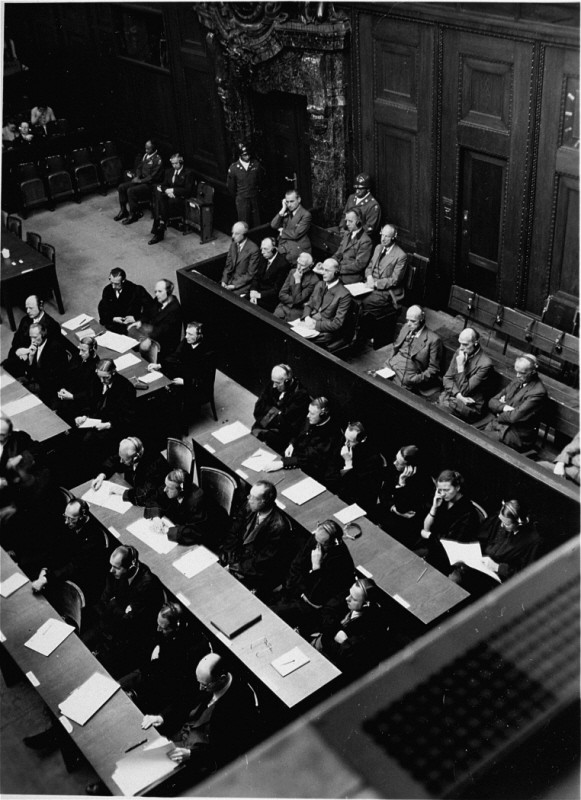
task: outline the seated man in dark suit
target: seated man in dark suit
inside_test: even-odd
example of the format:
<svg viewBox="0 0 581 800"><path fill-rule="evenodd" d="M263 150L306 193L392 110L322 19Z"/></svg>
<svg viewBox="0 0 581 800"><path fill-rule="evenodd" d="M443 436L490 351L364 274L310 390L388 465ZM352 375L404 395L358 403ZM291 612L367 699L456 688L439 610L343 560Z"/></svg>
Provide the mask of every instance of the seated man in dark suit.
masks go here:
<svg viewBox="0 0 581 800"><path fill-rule="evenodd" d="M312 271L313 261L311 254L304 252L298 256L296 268L291 270L287 275L278 296L279 302L274 311L274 315L279 319L290 322L300 318L303 313L305 304L309 299L320 280L319 276Z"/></svg>
<svg viewBox="0 0 581 800"><path fill-rule="evenodd" d="M104 589L108 568L108 548L106 535L102 527L91 515L86 501L74 498L67 503L64 513L64 523L53 538L51 548L46 547L41 557L39 554L40 568L38 576L30 585L34 593L43 593L64 619L79 627L81 608L89 606L97 601ZM72 592L67 582L71 582L82 592L82 599L78 592Z"/></svg>
<svg viewBox="0 0 581 800"><path fill-rule="evenodd" d="M368 438L364 427L361 422L356 421L349 423L344 433L344 442L340 451L340 456L343 462L337 492L346 503L356 503L369 512L375 507L383 478L383 460L377 448Z"/></svg>
<svg viewBox="0 0 581 800"><path fill-rule="evenodd" d="M376 247L371 260L365 271L365 283L373 290L360 298L360 311L357 340L363 345L372 334L373 321L393 310L395 327L395 314L404 298L407 261L407 254L396 244L397 228L392 224L387 224L381 230L381 244Z"/></svg>
<svg viewBox="0 0 581 800"><path fill-rule="evenodd" d="M339 277L344 285L363 281L365 270L370 260L372 252L372 241L364 229L362 215L357 209L352 209L346 213L345 220L347 230L343 235L339 247L333 257L340 265Z"/></svg>
<svg viewBox="0 0 581 800"><path fill-rule="evenodd" d="M257 400L254 409L255 424L252 429L253 435L277 451L282 452L291 439L298 434L303 425L310 400L309 396L294 376L291 367L285 364L279 364L272 369L270 380Z"/></svg>
<svg viewBox="0 0 581 800"><path fill-rule="evenodd" d="M94 465L100 463L115 451L117 442L134 428L136 412L135 404L136 392L134 385L117 372L115 362L109 358L98 362L95 379L89 384L86 403L79 416L75 417L75 424L81 433L79 443L83 460L93 460ZM99 421L87 429L82 428L89 418Z"/></svg>
<svg viewBox="0 0 581 800"><path fill-rule="evenodd" d="M158 343L160 347L160 356L162 360L176 349L180 341L182 330L182 317L181 306L178 299L174 294L174 283L168 279L162 279L155 284L154 294L155 298L144 310L140 320L128 326L128 334L141 339L143 348L152 340Z"/></svg>
<svg viewBox="0 0 581 800"><path fill-rule="evenodd" d="M278 301L278 296L289 270L289 265L284 256L277 252L274 239L268 237L262 240L260 248L261 253L257 270L252 281L249 298L251 303L256 304L272 313Z"/></svg>
<svg viewBox="0 0 581 800"><path fill-rule="evenodd" d="M247 503L240 510L220 551L221 561L234 576L260 596L273 590L281 583L296 552L296 546L287 517L276 506L277 491L272 483L265 481L258 481L250 490Z"/></svg>
<svg viewBox="0 0 581 800"><path fill-rule="evenodd" d="M530 354L524 354L515 360L514 369L517 377L508 386L500 390L488 403L490 413L475 426L491 438L501 442L518 451L522 451L534 446L547 398L547 391L538 374L538 362L535 356Z"/></svg>
<svg viewBox="0 0 581 800"><path fill-rule="evenodd" d="M248 296L258 268L259 249L256 244L247 238L249 228L247 223L238 221L232 226L232 242L228 251L225 268L222 275L221 284L223 288L234 292L242 297Z"/></svg>
<svg viewBox="0 0 581 800"><path fill-rule="evenodd" d="M44 322L31 324L29 331L30 341L28 360L25 374L20 380L30 391L37 395L48 405L55 404L57 397L57 393L63 383L69 364L69 355L60 335L48 339L48 329Z"/></svg>
<svg viewBox="0 0 581 800"><path fill-rule="evenodd" d="M71 364L65 377L63 386L58 390L57 401L54 406L56 413L72 425L75 418L81 414L83 408L87 406L90 391L96 380L96 371L100 361L96 339L90 336L82 338L78 346L79 360L75 363Z"/></svg>
<svg viewBox="0 0 581 800"><path fill-rule="evenodd" d="M170 156L171 169L166 170L163 181L154 193L155 218L152 230L153 236L147 244L152 245L160 242L164 239L164 235L171 212L182 209L185 200L193 195L195 190L195 178L193 170L183 166L184 159L178 152Z"/></svg>
<svg viewBox="0 0 581 800"><path fill-rule="evenodd" d="M25 374L29 362L30 348L30 326L34 323L41 322L47 327L47 337L62 337L60 325L44 309L44 303L38 295L31 295L25 299L25 313L13 337L11 346L7 357L2 365L15 377L19 377Z"/></svg>
<svg viewBox="0 0 581 800"><path fill-rule="evenodd" d="M312 340L324 348L341 338L344 326L353 302L351 295L338 278L339 270L339 265L333 258L325 260L322 265L322 280L315 288L303 311L302 320L306 327L319 332L317 337Z"/></svg>
<svg viewBox="0 0 581 800"><path fill-rule="evenodd" d="M117 267L111 270L108 284L103 290L102 297L98 306L99 322L111 331L123 334L127 334L127 327L141 318L147 305L153 300L144 287L127 280L125 271Z"/></svg>
<svg viewBox="0 0 581 800"><path fill-rule="evenodd" d="M120 473L126 482L130 484L130 488L119 486L117 493L122 494L123 499L139 506L155 506L157 490L168 471L167 461L157 451L146 452L140 439L132 436L122 440L119 445L118 456L109 458L103 463L101 470L92 483L92 488L98 492L104 480L109 478L115 473Z"/></svg>
<svg viewBox="0 0 581 800"><path fill-rule="evenodd" d="M279 238L278 247L279 253L283 254L291 265L296 265L298 257L302 251L311 253L311 243L308 235L311 225L311 213L301 206L301 197L294 188L286 192L283 200L281 209L271 222L271 227L279 232Z"/></svg>
<svg viewBox="0 0 581 800"><path fill-rule="evenodd" d="M156 495L151 500L152 505L145 509L144 517L159 520L156 525L160 533L166 534L169 540L183 545L202 544L217 553L229 525L228 517L225 511L211 495L207 494L193 482L183 469L176 468L166 475L163 487L158 488ZM170 527L159 518L163 515L172 522Z"/></svg>
<svg viewBox="0 0 581 800"><path fill-rule="evenodd" d="M328 607L338 607L348 590L351 584L355 568L351 554L343 541L343 529L335 520L327 520L318 524L312 535L294 559L280 591L274 593L272 597L271 608L290 625L298 628L303 636L320 630L324 617L324 608L328 614Z"/></svg>
<svg viewBox="0 0 581 800"><path fill-rule="evenodd" d="M332 491L336 490L342 465L340 453L341 432L331 416L327 398L321 397L312 400L308 408L307 419L298 434L292 438L284 453L282 460L273 461L266 469L267 473L283 469L294 469L299 468L317 480L323 483Z"/></svg>
<svg viewBox="0 0 581 800"><path fill-rule="evenodd" d="M450 364L443 379L444 390L440 396L438 403L443 408L450 411L456 416L468 422L473 422L483 415L487 400L491 393L487 391L494 368L492 362L482 350L480 344L480 336L476 330L467 327L459 335L459 347L452 357Z"/></svg>
<svg viewBox="0 0 581 800"><path fill-rule="evenodd" d="M409 308L406 314L406 322L394 344L393 353L387 364L395 373L394 382L398 385L419 393L432 390L440 384L440 366L442 350L441 338L426 327L424 310L419 306L415 305Z"/></svg>
<svg viewBox="0 0 581 800"><path fill-rule="evenodd" d="M119 546L112 553L110 559L110 569L102 595L92 610L93 620L81 637L114 678L119 678L138 668L155 644L157 613L164 601L163 588L159 580L144 563L140 562L138 551L132 546Z"/></svg>
<svg viewBox="0 0 581 800"><path fill-rule="evenodd" d="M114 218L116 222L122 220L125 225L135 223L142 215L137 204L141 201L150 199L153 186L163 177L163 163L156 146L152 140L148 140L145 144L145 155L137 158L134 170L126 173L128 179L119 184L118 191L120 211ZM129 204L129 211L126 209Z"/></svg>

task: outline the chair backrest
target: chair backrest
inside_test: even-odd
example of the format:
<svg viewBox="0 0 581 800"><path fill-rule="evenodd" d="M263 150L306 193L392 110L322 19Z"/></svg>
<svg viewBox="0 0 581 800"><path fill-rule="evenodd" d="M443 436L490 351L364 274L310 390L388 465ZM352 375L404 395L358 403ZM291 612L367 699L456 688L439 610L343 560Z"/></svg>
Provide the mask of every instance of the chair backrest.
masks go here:
<svg viewBox="0 0 581 800"><path fill-rule="evenodd" d="M237 484L234 478L224 471L211 467L202 466L200 469L200 482L202 490L211 496L230 516L234 495L237 488Z"/></svg>
<svg viewBox="0 0 581 800"><path fill-rule="evenodd" d="M40 243L39 248L38 246L38 251L47 258L54 264L56 263L56 252L54 246L46 243Z"/></svg>
<svg viewBox="0 0 581 800"><path fill-rule="evenodd" d="M89 149L85 147L83 148L77 148L71 152L71 158L73 162L76 166L80 166L92 164L90 156Z"/></svg>
<svg viewBox="0 0 581 800"><path fill-rule="evenodd" d="M16 168L16 172L20 181L30 180L35 179L39 179L39 174L37 166L32 162L18 164Z"/></svg>
<svg viewBox="0 0 581 800"><path fill-rule="evenodd" d="M101 151L102 155L108 157L113 156L117 156L118 152L116 144L113 141L109 140L100 143Z"/></svg>
<svg viewBox="0 0 581 800"><path fill-rule="evenodd" d="M146 339L139 343L139 351L141 356L149 363L157 364L159 353L161 349L159 343L151 339Z"/></svg>
<svg viewBox="0 0 581 800"><path fill-rule="evenodd" d="M193 448L189 445L181 440L173 437L168 437L167 442L167 460L171 469L180 468L184 470L187 475L191 475L194 463L194 455Z"/></svg>
<svg viewBox="0 0 581 800"><path fill-rule="evenodd" d="M65 159L62 155L56 154L47 156L44 160L44 164L46 172L48 175L61 171L66 171L66 163Z"/></svg>
<svg viewBox="0 0 581 800"><path fill-rule="evenodd" d="M31 231L27 231L26 236L26 243L30 246L39 251L39 247L42 242L42 238L40 234L35 233Z"/></svg>
<svg viewBox="0 0 581 800"><path fill-rule="evenodd" d="M473 500L471 500L472 505L474 506L480 518L480 523L484 522L487 519L488 515L484 508L479 504Z"/></svg>
<svg viewBox="0 0 581 800"><path fill-rule="evenodd" d="M204 181L200 181L198 185L197 194L197 199L207 204L212 204L214 200L214 187Z"/></svg>
<svg viewBox="0 0 581 800"><path fill-rule="evenodd" d="M8 231L16 235L20 238L22 238L22 219L16 215L8 215L6 226Z"/></svg>

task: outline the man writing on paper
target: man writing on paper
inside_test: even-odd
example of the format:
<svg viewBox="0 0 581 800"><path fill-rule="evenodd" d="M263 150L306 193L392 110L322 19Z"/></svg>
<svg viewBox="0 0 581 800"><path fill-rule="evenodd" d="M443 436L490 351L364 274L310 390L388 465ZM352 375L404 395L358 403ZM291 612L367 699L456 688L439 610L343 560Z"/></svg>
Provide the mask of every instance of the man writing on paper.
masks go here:
<svg viewBox="0 0 581 800"><path fill-rule="evenodd" d="M263 390L254 407L254 413L255 423L252 429L252 434L278 452L282 452L291 439L298 434L303 425L309 402L309 396L294 375L290 366L286 364L279 364L272 369L270 381Z"/></svg>
<svg viewBox="0 0 581 800"><path fill-rule="evenodd" d="M119 486L115 493L122 494L122 499L138 506L149 506L156 505L155 496L159 487L168 471L167 461L157 452L146 452L140 439L130 436L120 441L117 457L108 458L103 464L100 472L92 482L92 489L98 491L101 487L104 480L109 478L115 473L120 473L130 488Z"/></svg>

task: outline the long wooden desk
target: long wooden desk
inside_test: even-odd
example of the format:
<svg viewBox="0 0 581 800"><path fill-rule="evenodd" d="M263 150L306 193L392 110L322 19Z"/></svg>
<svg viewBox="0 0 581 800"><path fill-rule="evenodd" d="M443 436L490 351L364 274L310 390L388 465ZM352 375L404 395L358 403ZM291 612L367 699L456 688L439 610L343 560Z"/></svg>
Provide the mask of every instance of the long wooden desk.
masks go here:
<svg viewBox="0 0 581 800"><path fill-rule="evenodd" d="M383 380L366 374L356 365L349 364L301 337L271 314L222 289L218 282L225 258L217 257L177 271L180 296L186 317L198 319L206 325L206 338L212 340L218 369L255 394L259 394L268 378L272 366L278 363L288 363L311 396L329 396L339 423L360 419L385 455L391 459L400 446L418 444L435 472L447 468L456 469L465 476L468 493L488 510L496 510L509 493L530 503L535 516L548 531L554 531L559 540L578 531L579 495L577 487L556 477L519 453L486 437L479 431L408 391Z"/></svg>
<svg viewBox="0 0 581 800"><path fill-rule="evenodd" d="M364 517L355 520L362 530L362 537L352 540L345 539L356 566L361 567L370 574L380 588L424 624L432 623L470 597L467 592ZM248 470L240 464L259 448L269 451L268 447L251 435L247 435L228 444L222 444L210 432L195 438L196 465L211 464L213 457L222 466L253 484L258 480L268 480L276 485L279 501L290 518L309 530L313 530L319 522L346 508L347 504L327 491L300 506L280 494L306 476L301 470L286 470L270 473L264 472L258 473Z"/></svg>
<svg viewBox="0 0 581 800"><path fill-rule="evenodd" d="M47 657L25 646L25 642L49 619L59 618L58 614L43 596L33 594L29 582L8 597L0 600L2 645L17 665L28 678L54 715L60 717L58 706L75 689L95 673L108 676L106 671L85 646L75 633L71 634ZM128 747L147 738L148 743L160 738L158 732L152 728L143 732L141 725L143 714L120 688L83 726L69 720L72 730L69 735L114 796L122 793L112 778L118 760L122 759ZM21 570L4 551L0 550L0 581L4 580Z"/></svg>
<svg viewBox="0 0 581 800"><path fill-rule="evenodd" d="M172 563L193 548L179 545L166 555L161 555L126 530L127 526L143 517L143 508L134 506L123 514L92 504L91 509L94 516L118 538L121 543L135 546L140 554L140 558L191 613L283 703L289 708L293 708L314 695L340 675L340 671L275 614L219 564L214 563L192 578L185 577ZM230 640L211 623L217 614L241 605L262 615L261 620ZM297 646L310 658L310 662L283 678L270 662ZM73 489L74 496L81 497L90 488L89 481Z"/></svg>
<svg viewBox="0 0 581 800"><path fill-rule="evenodd" d="M12 420L16 429L24 430L36 441L44 443L70 430L70 426L42 402L20 412L14 412L7 414ZM0 390L3 410L10 403L23 401L32 396L31 392L0 367Z"/></svg>
<svg viewBox="0 0 581 800"><path fill-rule="evenodd" d="M97 336L105 332L106 328L95 319L91 317L88 321L73 331L64 327L61 329L63 334L72 345L77 349L84 332L92 329ZM139 363L121 370L119 374L134 383L141 377L148 374L148 363L139 353L129 350L128 352L139 358ZM144 385L137 393L137 400L141 397L148 397L171 384L171 380L164 375L150 384ZM114 350L98 345L98 354L101 359L110 359L114 360L124 355ZM139 341L135 339L135 345Z"/></svg>
<svg viewBox="0 0 581 800"><path fill-rule="evenodd" d="M35 249L28 245L15 235L2 228L1 235L1 248L10 250L10 257L1 259L1 275L0 279L3 293L3 303L6 308L11 329L16 329L12 306L17 293L19 284L28 280L33 272L40 278L46 278L54 292L59 312L63 315L65 310L63 304L55 264Z"/></svg>

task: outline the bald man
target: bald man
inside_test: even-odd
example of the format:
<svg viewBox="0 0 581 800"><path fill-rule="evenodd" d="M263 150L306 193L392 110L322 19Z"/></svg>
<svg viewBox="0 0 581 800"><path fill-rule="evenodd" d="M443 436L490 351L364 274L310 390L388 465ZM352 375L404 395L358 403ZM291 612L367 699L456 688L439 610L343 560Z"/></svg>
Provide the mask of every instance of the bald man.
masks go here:
<svg viewBox="0 0 581 800"><path fill-rule="evenodd" d="M259 259L259 250L256 244L247 238L249 228L246 222L238 221L233 225L231 234L232 242L228 251L225 268L222 275L221 284L224 289L234 292L242 297L250 298L250 291L258 269Z"/></svg>
<svg viewBox="0 0 581 800"><path fill-rule="evenodd" d="M42 322L46 327L48 337L62 337L60 325L44 309L44 303L38 295L31 295L25 299L25 313L13 337L11 346L7 357L2 365L15 377L19 377L25 373L30 351L30 327L33 323Z"/></svg>
<svg viewBox="0 0 581 800"><path fill-rule="evenodd" d="M104 462L99 473L92 483L92 488L97 491L101 488L104 480L109 478L115 473L119 473L130 488L120 485L112 492L121 494L124 500L139 506L157 506L156 497L158 487L162 484L169 469L167 461L156 451L146 451L140 439L136 437L128 437L120 441L117 457L111 457Z"/></svg>
<svg viewBox="0 0 581 800"><path fill-rule="evenodd" d="M483 351L480 345L480 337L477 331L467 326L458 337L459 347L453 355L443 380L444 391L440 395L438 403L441 407L467 422L474 422L483 416L487 401L491 394L488 390L494 370L493 363Z"/></svg>
<svg viewBox="0 0 581 800"><path fill-rule="evenodd" d="M176 777L180 784L199 780L206 775L220 768L253 746L257 730L257 712L254 695L248 684L229 671L222 657L213 652L201 658L196 670L196 679L204 696L201 702L192 709L174 741L176 747L167 755L177 763L186 765L186 769ZM171 720L164 720L164 729L172 730ZM146 717L142 727L148 727Z"/></svg>
<svg viewBox="0 0 581 800"><path fill-rule="evenodd" d="M439 336L426 327L424 310L419 305L412 305L406 312L406 322L394 344L392 357L388 360L387 365L395 372L394 383L417 393L432 390L440 384L440 369L442 350L442 342Z"/></svg>
<svg viewBox="0 0 581 800"><path fill-rule="evenodd" d="M255 405L254 410L255 423L251 433L281 454L291 439L297 435L303 426L310 399L308 394L295 377L290 366L285 364L279 364L274 367L271 372L270 380L264 388Z"/></svg>
<svg viewBox="0 0 581 800"><path fill-rule="evenodd" d="M128 334L142 340L152 340L158 343L160 347L160 359L162 363L167 356L175 351L181 339L183 323L181 306L174 292L174 283L168 279L160 279L154 286L154 299L146 305L142 317L136 322L129 325L127 330Z"/></svg>

